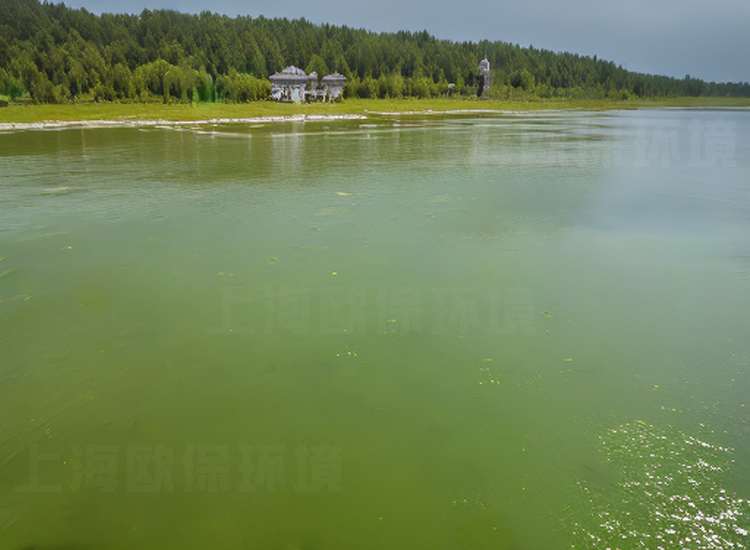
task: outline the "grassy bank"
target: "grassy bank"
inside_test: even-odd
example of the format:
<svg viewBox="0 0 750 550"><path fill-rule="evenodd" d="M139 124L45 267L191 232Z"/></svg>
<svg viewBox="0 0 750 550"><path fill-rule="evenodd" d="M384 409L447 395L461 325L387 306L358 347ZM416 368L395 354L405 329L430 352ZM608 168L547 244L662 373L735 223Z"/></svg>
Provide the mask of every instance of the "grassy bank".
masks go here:
<svg viewBox="0 0 750 550"><path fill-rule="evenodd" d="M518 101L463 99L349 99L337 104L305 104L297 105L263 101L241 104L219 104L215 103L185 104L101 103L49 105L12 105L0 109L0 122L19 123L31 123L49 121L117 120L122 119L145 120L153 119L170 120L204 120L218 118L241 118L302 115L364 114L382 112L417 112L459 110L532 110L567 109L600 110L633 109L671 107L692 107L696 108L727 107L745 108L750 107L750 98L727 98L691 97L680 98L623 101L564 99Z"/></svg>

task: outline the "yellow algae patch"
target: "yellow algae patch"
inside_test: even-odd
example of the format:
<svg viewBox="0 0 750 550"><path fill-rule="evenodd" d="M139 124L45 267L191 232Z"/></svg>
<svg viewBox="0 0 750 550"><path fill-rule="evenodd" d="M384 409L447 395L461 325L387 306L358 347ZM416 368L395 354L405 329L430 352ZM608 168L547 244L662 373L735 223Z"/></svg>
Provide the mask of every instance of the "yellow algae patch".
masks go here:
<svg viewBox="0 0 750 550"><path fill-rule="evenodd" d="M348 209L344 208L330 207L328 208L324 208L319 210L314 214L317 216L323 216L335 214L340 213L347 213Z"/></svg>
<svg viewBox="0 0 750 550"><path fill-rule="evenodd" d="M438 195L431 198L426 202L433 204L442 202L446 202L452 200L451 196L447 194L442 194L444 195Z"/></svg>

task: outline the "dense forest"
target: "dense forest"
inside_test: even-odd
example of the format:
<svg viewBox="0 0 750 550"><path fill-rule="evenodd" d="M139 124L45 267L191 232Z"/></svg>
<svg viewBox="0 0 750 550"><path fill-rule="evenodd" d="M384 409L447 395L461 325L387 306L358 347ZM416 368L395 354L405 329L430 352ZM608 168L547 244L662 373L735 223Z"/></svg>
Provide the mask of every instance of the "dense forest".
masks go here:
<svg viewBox="0 0 750 550"><path fill-rule="evenodd" d="M610 61L567 53L558 53L496 41L462 42L440 40L425 32L372 33L366 30L297 20L223 16L205 11L196 16L167 10L145 11L138 15L112 14L95 15L87 11L35 0L0 0L0 94L15 100L48 103L95 100L183 102L210 101L248 101L268 98L271 89L267 77L291 64L321 75L336 71L348 76L346 97L432 97L452 94L475 95L480 91L477 63L486 54L492 65L492 87L485 95L498 98L553 97L614 98L684 96L719 96L750 97L750 83L709 83L687 76L683 79L630 72Z"/></svg>

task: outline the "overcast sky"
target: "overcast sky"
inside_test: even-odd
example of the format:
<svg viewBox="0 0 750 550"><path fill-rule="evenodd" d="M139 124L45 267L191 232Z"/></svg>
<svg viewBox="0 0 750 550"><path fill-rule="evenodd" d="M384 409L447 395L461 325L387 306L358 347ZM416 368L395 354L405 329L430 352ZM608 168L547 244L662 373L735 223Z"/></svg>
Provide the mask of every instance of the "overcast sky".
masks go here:
<svg viewBox="0 0 750 550"><path fill-rule="evenodd" d="M439 38L463 41L498 40L557 51L566 51L608 59L633 71L682 77L687 74L709 81L750 81L750 0L569 0L565 2L553 0L511 0L505 3L476 0L378 0L364 3L342 0L67 0L66 5L85 8L94 13L139 13L144 9L164 8L196 13L205 10L231 15L304 18L316 23L326 22L377 31L426 30Z"/></svg>

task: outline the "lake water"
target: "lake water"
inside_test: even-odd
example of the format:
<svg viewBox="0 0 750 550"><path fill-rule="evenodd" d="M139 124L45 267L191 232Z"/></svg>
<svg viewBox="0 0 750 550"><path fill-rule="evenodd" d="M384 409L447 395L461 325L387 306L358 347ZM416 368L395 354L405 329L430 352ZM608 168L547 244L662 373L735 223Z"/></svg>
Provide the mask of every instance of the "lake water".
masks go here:
<svg viewBox="0 0 750 550"><path fill-rule="evenodd" d="M364 120L19 131L0 133L0 549L365 549L748 548L750 473L750 111L664 111L377 117Z"/></svg>

